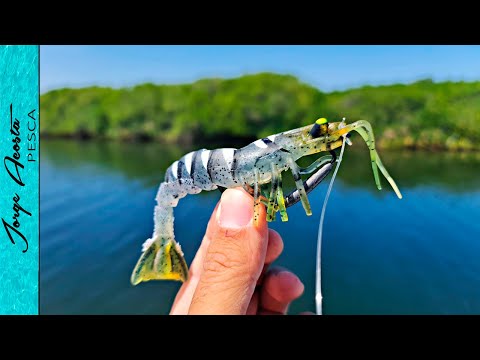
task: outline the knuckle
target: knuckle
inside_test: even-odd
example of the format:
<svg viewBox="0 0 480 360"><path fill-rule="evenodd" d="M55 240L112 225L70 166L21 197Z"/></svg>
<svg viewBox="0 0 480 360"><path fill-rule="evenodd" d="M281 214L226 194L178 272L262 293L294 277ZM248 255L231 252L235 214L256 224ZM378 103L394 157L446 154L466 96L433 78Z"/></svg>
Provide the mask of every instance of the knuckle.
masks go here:
<svg viewBox="0 0 480 360"><path fill-rule="evenodd" d="M203 265L204 275L204 281L215 283L218 282L230 283L245 282L251 282L255 283L260 275L263 264L261 253L264 253L263 249L258 248L258 244L247 236L242 229L241 231L222 230L216 232L212 238L204 259Z"/></svg>
<svg viewBox="0 0 480 360"><path fill-rule="evenodd" d="M206 272L217 273L221 274L228 270L234 270L242 268L242 261L237 256L239 255L235 256L229 252L217 250L212 250L207 253L204 264L204 269Z"/></svg>

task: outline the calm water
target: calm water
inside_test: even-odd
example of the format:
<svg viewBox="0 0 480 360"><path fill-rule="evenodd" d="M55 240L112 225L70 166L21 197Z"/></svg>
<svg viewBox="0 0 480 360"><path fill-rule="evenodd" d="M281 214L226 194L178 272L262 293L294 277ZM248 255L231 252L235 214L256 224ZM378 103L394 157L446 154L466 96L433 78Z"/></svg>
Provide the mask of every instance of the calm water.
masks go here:
<svg viewBox="0 0 480 360"><path fill-rule="evenodd" d="M381 153L385 165L397 182L404 196L404 200L398 200L383 178L384 190L378 191L374 184L367 149L364 145L347 149L327 208L322 258L324 305L324 314L480 314L480 154ZM189 149L168 148L157 144L104 144L44 140L41 151L41 176L40 311L44 314L167 314L180 284L175 282L151 282L132 287L129 282L131 272L140 254L141 245L152 233L154 198L165 169ZM327 185L325 181L309 196L314 215L307 218L300 203L290 209L288 223L275 222L270 226L282 234L286 248L277 263L294 271L306 285L304 295L292 304L290 310L292 314L307 310L314 311L315 269L315 255L319 217ZM219 191L184 198L175 211L176 236L180 241L189 264L192 260L202 238L209 216L220 196ZM292 189L292 182L285 184Z"/></svg>

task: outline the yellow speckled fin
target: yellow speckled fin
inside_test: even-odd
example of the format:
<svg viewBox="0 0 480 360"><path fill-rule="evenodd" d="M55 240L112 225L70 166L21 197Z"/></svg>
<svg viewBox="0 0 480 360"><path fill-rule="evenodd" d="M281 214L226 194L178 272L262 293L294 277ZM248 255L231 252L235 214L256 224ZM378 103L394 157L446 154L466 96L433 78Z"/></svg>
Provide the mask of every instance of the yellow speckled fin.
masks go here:
<svg viewBox="0 0 480 360"><path fill-rule="evenodd" d="M172 280L185 282L188 278L188 268L184 259L183 254L178 243L173 240L169 240L155 239L147 249L142 254L135 267L131 276L131 281L132 285L136 285L143 281L158 280Z"/></svg>

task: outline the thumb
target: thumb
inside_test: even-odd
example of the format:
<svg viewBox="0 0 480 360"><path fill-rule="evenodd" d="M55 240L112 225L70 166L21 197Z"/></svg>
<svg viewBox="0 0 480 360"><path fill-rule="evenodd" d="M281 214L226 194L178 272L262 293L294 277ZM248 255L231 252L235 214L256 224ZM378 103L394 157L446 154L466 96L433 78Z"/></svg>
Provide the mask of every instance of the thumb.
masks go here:
<svg viewBox="0 0 480 360"><path fill-rule="evenodd" d="M252 196L242 189L227 189L222 195L218 208L211 218L207 230L206 236L209 243L203 262L203 269L189 309L189 314L245 314L264 265L268 239L268 232L264 205L260 204L259 209L260 220L256 226L253 221L254 203Z"/></svg>

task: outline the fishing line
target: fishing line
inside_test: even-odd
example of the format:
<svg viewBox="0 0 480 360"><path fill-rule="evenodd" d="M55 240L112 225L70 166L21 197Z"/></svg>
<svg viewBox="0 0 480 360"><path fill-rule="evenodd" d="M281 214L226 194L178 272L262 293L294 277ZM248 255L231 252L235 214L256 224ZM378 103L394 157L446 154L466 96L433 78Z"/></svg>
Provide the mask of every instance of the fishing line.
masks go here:
<svg viewBox="0 0 480 360"><path fill-rule="evenodd" d="M316 311L317 315L322 315L322 303L321 276L321 250L323 231L323 226L326 207L333 185L335 179L342 160L343 156L344 149L348 139L344 135L344 140L341 149L340 154L337 160L337 165L334 172L329 185L324 202L321 214L318 233L317 246L316 271L316 293L315 297L316 307Z"/></svg>

